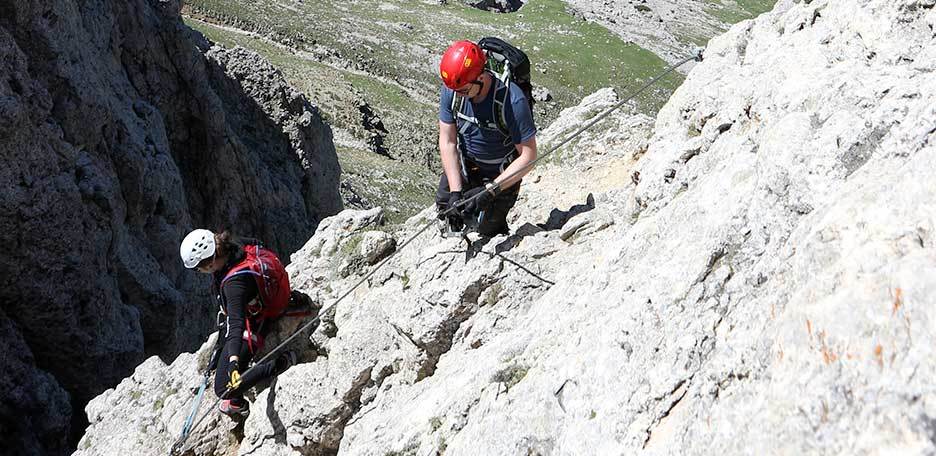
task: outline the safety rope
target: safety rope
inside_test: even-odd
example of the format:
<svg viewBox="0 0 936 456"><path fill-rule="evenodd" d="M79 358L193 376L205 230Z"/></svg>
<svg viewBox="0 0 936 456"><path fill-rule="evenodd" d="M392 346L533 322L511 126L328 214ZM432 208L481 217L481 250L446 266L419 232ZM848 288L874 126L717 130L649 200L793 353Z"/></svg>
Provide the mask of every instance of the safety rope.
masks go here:
<svg viewBox="0 0 936 456"><path fill-rule="evenodd" d="M209 382L210 376L207 371L197 392L196 398L192 405L189 415L187 417L180 435L180 439L186 438L191 431L194 419L197 414L200 405L204 396L204 393Z"/></svg>
<svg viewBox="0 0 936 456"><path fill-rule="evenodd" d="M692 60L702 61L702 52L700 48L692 55L672 65L628 96L599 115L567 137L557 145L553 145L545 152L541 154L535 159L507 176L502 180L507 181L531 168L537 163L618 109L677 68ZM380 262L337 299L327 306L323 307L313 319L298 329L289 337L283 341L241 375L242 378L254 368L268 360L286 345L315 324L320 321L321 316L334 307L366 281L385 264L436 222L430 220L421 229L411 236L397 249ZM173 456L182 450L184 444L191 432L203 421L232 390L229 387L195 423L184 436L179 438L171 447L169 455ZM458 202L455 206L448 208L439 214L441 219L455 211L462 208L483 195L483 192ZM493 191L499 191L499 185L495 185Z"/></svg>

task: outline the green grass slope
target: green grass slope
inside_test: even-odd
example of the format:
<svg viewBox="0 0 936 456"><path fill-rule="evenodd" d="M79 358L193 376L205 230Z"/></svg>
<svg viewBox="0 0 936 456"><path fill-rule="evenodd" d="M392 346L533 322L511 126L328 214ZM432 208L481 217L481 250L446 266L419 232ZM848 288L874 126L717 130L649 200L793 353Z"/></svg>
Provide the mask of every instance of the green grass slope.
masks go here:
<svg viewBox="0 0 936 456"><path fill-rule="evenodd" d="M439 169L437 147L438 60L446 46L455 40L497 35L525 49L533 63L533 84L548 89L554 100L537 105L536 120L541 129L563 108L577 104L582 97L604 87L612 87L625 94L669 66L654 53L621 39L599 25L573 14L562 0L529 0L518 13L502 14L475 9L454 0L440 6L437 2L406 0L188 0L183 11L187 23L214 41L229 47L239 45L263 55L316 104L335 131L342 169L346 204L353 207L376 205L391 208L390 219L400 221L431 202ZM684 78L675 72L634 100L633 109L653 116ZM712 2L717 14L743 16L773 2L742 0L731 8ZM387 132L376 132L364 126L365 109L376 113ZM369 152L368 141L378 134L392 159Z"/></svg>
<svg viewBox="0 0 936 456"><path fill-rule="evenodd" d="M530 0L519 13L501 14L478 10L457 2L441 5L412 1L347 1L318 0L314 2L259 0L193 0L188 3L191 13L231 24L237 23L293 45L298 49L320 47L335 50L343 58L372 75L385 77L434 100L438 82L435 65L445 46L458 39L475 39L489 35L500 36L523 48L530 56L537 71L533 76L534 84L548 88L562 107L577 103L578 99L603 87L624 88L659 72L666 67L665 62L649 51L624 42L599 25L581 20L570 14L561 0ZM641 112L654 112L681 80L681 76L675 75L661 82L658 91L641 97L637 104Z"/></svg>

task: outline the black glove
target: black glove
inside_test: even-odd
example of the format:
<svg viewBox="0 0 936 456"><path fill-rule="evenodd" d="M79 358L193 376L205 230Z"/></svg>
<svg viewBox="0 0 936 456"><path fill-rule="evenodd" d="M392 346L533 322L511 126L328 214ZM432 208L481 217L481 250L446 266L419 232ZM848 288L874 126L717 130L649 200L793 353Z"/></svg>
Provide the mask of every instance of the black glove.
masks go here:
<svg viewBox="0 0 936 456"><path fill-rule="evenodd" d="M229 363L228 374L229 381L226 385L228 389L233 391L239 387L241 383L241 376L239 370L238 361L233 361Z"/></svg>
<svg viewBox="0 0 936 456"><path fill-rule="evenodd" d="M462 209L462 214L465 216L473 216L478 214L482 211L487 211L494 201L495 197L493 191L488 191L487 187L477 187L467 191L464 195L464 199L469 201Z"/></svg>
<svg viewBox="0 0 936 456"><path fill-rule="evenodd" d="M446 210L450 210L453 211L448 214L450 216L454 213L458 213L459 209L457 205L463 198L463 193L460 191L452 191L450 193L446 208Z"/></svg>
<svg viewBox="0 0 936 456"><path fill-rule="evenodd" d="M450 193L448 202L446 207L446 211L450 211L446 217L450 227L454 231L461 231L464 226L464 222L461 213L461 208L457 207L457 205L463 198L461 191L454 191Z"/></svg>

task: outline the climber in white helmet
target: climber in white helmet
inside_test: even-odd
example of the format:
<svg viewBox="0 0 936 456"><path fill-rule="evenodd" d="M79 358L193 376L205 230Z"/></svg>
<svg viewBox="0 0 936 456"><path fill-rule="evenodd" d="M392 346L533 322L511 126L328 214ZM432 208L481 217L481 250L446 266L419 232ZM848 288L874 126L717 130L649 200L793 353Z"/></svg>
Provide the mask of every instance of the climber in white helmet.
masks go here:
<svg viewBox="0 0 936 456"><path fill-rule="evenodd" d="M218 339L221 355L211 357L217 360L217 366L208 366L216 370L214 390L221 399L220 411L232 417L246 417L249 413L249 404L244 398L244 392L260 381L281 373L297 362L297 355L291 351L286 352L275 360L254 366L247 374L240 376L249 366L250 361L263 346L263 338L270 326L269 321L282 315L289 303L291 292L286 271L277 256L254 240L236 239L227 231L217 234L205 229L197 229L186 235L179 248L184 267L213 275L212 292L217 297L220 309L218 321L219 328Z"/></svg>

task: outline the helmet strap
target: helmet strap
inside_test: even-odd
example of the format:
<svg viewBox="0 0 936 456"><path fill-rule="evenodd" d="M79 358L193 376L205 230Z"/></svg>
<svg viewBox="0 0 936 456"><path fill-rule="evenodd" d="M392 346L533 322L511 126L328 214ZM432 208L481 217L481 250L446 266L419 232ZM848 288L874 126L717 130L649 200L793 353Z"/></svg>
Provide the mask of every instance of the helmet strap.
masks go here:
<svg viewBox="0 0 936 456"><path fill-rule="evenodd" d="M476 80L472 82L479 86L479 90L477 94L470 99L474 102L477 97L478 101L483 100L491 86L491 77L485 78L484 79L483 75L488 72L485 71L480 74ZM477 80L480 79L480 81Z"/></svg>

